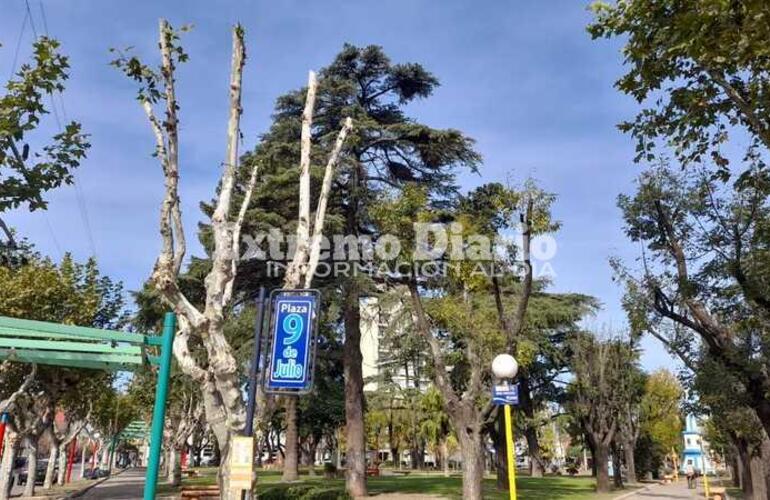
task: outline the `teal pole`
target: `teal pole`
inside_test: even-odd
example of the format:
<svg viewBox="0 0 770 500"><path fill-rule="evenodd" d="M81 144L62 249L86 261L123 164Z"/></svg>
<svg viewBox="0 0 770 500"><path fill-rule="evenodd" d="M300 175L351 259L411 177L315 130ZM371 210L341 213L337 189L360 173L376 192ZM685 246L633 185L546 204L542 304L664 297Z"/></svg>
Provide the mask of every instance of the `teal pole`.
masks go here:
<svg viewBox="0 0 770 500"><path fill-rule="evenodd" d="M176 327L176 317L174 313L167 312L164 319L160 362L153 414L151 431L150 452L144 488L144 500L155 500L162 444L164 423L172 355L173 339Z"/></svg>

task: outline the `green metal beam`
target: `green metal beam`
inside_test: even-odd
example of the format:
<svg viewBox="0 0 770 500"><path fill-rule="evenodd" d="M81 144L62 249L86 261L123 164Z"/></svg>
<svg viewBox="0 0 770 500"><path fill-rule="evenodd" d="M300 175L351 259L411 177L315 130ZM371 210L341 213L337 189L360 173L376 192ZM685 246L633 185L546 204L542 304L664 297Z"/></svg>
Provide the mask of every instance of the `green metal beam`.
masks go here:
<svg viewBox="0 0 770 500"><path fill-rule="evenodd" d="M0 316L0 333L2 328L20 329L51 334L51 337L61 336L65 336L85 338L94 340L124 342L135 344L147 344L147 339L145 335L85 327L14 318Z"/></svg>
<svg viewBox="0 0 770 500"><path fill-rule="evenodd" d="M63 335L56 335L54 336L50 333L17 328L0 327L0 337L15 337L38 338L50 339L54 337L59 340L65 340L88 341L93 339L88 339L81 336Z"/></svg>
<svg viewBox="0 0 770 500"><path fill-rule="evenodd" d="M91 343L67 341L36 340L9 338L0 336L0 348L31 349L93 353L121 354L130 355L142 355L142 350L140 346L124 345L114 346L108 343Z"/></svg>
<svg viewBox="0 0 770 500"><path fill-rule="evenodd" d="M89 368L99 368L112 371L119 370L130 370L143 363L142 357L134 355L72 352L64 352L18 349L0 349L0 359L8 359L15 361L63 366L69 366Z"/></svg>

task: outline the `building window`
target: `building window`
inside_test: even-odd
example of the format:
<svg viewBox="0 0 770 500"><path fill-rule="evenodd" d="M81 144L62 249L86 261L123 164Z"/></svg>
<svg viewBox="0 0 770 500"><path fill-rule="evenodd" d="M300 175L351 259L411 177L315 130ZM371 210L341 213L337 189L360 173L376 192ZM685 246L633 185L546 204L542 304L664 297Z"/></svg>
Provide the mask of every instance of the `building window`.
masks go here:
<svg viewBox="0 0 770 500"><path fill-rule="evenodd" d="M686 443L689 447L691 444L691 439L688 437L686 440Z"/></svg>
<svg viewBox="0 0 770 500"><path fill-rule="evenodd" d="M693 461L692 459L688 459L687 461L687 465L693 465Z"/></svg>

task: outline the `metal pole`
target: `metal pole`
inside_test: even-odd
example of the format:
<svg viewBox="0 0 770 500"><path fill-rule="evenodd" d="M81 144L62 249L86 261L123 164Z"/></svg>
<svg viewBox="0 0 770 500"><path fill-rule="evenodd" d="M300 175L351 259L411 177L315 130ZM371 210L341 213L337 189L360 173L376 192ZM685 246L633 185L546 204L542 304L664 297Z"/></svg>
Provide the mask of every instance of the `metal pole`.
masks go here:
<svg viewBox="0 0 770 500"><path fill-rule="evenodd" d="M4 438L8 420L8 413L4 412L0 415L0 458L2 455L4 444Z"/></svg>
<svg viewBox="0 0 770 500"><path fill-rule="evenodd" d="M144 488L144 500L154 500L156 493L161 450L163 437L163 431L171 365L173 339L176 327L176 316L172 312L167 312L164 319L160 360L160 365L156 387L156 391L151 430L151 446Z"/></svg>
<svg viewBox="0 0 770 500"><path fill-rule="evenodd" d="M75 437L72 442L70 448L68 455L68 458L66 472L65 483L71 482L71 477L77 444L77 437Z"/></svg>
<svg viewBox="0 0 770 500"><path fill-rule="evenodd" d="M253 424L256 405L256 393L258 378L261 350L263 323L264 323L265 299L266 292L265 287L260 287L257 302L257 317L255 326L254 343L252 354L252 362L250 368L247 395L247 414L244 435L248 437L253 437ZM251 492L242 491L241 496L243 500L250 496Z"/></svg>
<svg viewBox="0 0 770 500"><path fill-rule="evenodd" d="M506 433L507 463L510 500L516 500L517 496L515 480L515 459L511 410L511 406L507 404L504 406Z"/></svg>
<svg viewBox="0 0 770 500"><path fill-rule="evenodd" d="M710 494L707 474L706 463L706 457L703 445L703 440L702 436L699 436L699 444L701 452L702 467L705 497L708 499L710 498Z"/></svg>
<svg viewBox="0 0 770 500"><path fill-rule="evenodd" d="M266 292L265 287L260 287L257 302L257 317L255 326L254 343L254 347L252 353L252 362L250 367L248 391L246 424L244 432L244 436L253 436L253 424L256 402L256 397L257 379L260 359L265 306L265 298Z"/></svg>

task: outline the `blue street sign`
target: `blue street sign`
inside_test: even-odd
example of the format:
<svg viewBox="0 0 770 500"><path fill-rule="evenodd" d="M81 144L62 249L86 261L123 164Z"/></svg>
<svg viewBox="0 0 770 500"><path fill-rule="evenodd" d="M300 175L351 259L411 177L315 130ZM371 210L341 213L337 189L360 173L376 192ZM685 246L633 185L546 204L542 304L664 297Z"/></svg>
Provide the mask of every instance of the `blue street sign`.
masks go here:
<svg viewBox="0 0 770 500"><path fill-rule="evenodd" d="M503 384L493 385L492 389L493 403L497 405L518 405L519 401L518 388L518 384L514 384L502 383Z"/></svg>
<svg viewBox="0 0 770 500"><path fill-rule="evenodd" d="M272 321L273 330L271 352L268 369L270 374L266 379L266 391L271 392L305 392L311 388L315 349L315 325L318 293L299 295L284 290L274 296L273 302Z"/></svg>

